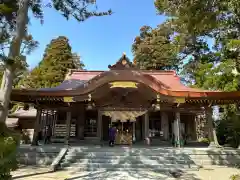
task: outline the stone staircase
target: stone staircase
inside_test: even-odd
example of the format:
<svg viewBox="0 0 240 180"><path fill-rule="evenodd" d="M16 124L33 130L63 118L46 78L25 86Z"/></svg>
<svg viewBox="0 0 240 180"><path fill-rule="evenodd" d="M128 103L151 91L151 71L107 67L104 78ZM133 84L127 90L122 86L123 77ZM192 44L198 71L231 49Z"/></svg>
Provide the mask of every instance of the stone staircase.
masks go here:
<svg viewBox="0 0 240 180"><path fill-rule="evenodd" d="M123 147L119 146L111 147L92 146L84 147L79 147L69 147L68 151L64 158L60 163L60 168L66 169L77 172L82 171L93 172L101 170L108 171L144 171L163 172L167 172L179 170L179 171L190 170L198 170L199 166L195 164L188 154L181 150L172 148L148 147Z"/></svg>

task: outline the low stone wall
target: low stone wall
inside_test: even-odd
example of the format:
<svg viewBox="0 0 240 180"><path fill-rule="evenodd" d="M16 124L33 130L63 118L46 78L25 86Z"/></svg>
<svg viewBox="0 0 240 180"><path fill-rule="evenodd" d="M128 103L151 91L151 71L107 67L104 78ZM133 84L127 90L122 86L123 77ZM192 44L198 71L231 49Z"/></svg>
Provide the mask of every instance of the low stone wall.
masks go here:
<svg viewBox="0 0 240 180"><path fill-rule="evenodd" d="M47 146L43 146L33 147L29 145L21 145L18 150L18 160L20 164L25 165L32 165L43 166L50 165L57 156L61 150L62 146L53 146L51 145Z"/></svg>

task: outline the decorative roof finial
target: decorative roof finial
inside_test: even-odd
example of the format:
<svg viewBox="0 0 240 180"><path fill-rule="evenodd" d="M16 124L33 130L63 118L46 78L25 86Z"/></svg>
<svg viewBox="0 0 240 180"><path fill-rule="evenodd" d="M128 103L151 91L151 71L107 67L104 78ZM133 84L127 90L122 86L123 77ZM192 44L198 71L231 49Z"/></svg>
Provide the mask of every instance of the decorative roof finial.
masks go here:
<svg viewBox="0 0 240 180"><path fill-rule="evenodd" d="M123 53L124 57L126 54L124 51Z"/></svg>

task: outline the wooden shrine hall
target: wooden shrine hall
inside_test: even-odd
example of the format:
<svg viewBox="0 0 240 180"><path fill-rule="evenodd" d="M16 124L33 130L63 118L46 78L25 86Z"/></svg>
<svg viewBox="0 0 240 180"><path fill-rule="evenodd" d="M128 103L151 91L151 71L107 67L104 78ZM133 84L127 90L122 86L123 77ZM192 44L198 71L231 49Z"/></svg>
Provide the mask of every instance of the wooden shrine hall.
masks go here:
<svg viewBox="0 0 240 180"><path fill-rule="evenodd" d="M117 128L116 144L131 144L135 142L140 142L149 137L153 140L159 142L169 141L173 138L178 146L183 138L189 141L195 141L206 135L213 144L214 140L212 113L212 106L223 104L230 104L237 103L240 99L240 92L227 92L209 91L187 87L181 83L180 79L174 71L150 70L139 70L124 54L113 66L109 65L109 71L70 70L65 79L59 86L53 88L33 89L13 89L11 96L11 100L25 103L34 104L37 110L36 115L30 128L34 129L33 144L36 144L38 131L44 132L45 127L48 125L53 129L53 140L69 143L72 141L107 141L109 128L111 124ZM22 128L24 128L24 118L20 122ZM200 116L205 118L199 118Z"/></svg>

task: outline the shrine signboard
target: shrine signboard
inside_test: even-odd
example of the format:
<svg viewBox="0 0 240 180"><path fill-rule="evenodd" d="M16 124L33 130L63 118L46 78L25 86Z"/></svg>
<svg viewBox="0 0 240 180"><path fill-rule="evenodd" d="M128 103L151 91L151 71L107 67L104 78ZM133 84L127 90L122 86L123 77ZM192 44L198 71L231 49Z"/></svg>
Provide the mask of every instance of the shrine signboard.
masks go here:
<svg viewBox="0 0 240 180"><path fill-rule="evenodd" d="M110 88L137 88L137 84L139 83L128 81L118 81L116 82L112 82L108 84L110 84Z"/></svg>
<svg viewBox="0 0 240 180"><path fill-rule="evenodd" d="M67 103L71 102L74 102L73 97L65 97L63 98L64 102L69 102Z"/></svg>

